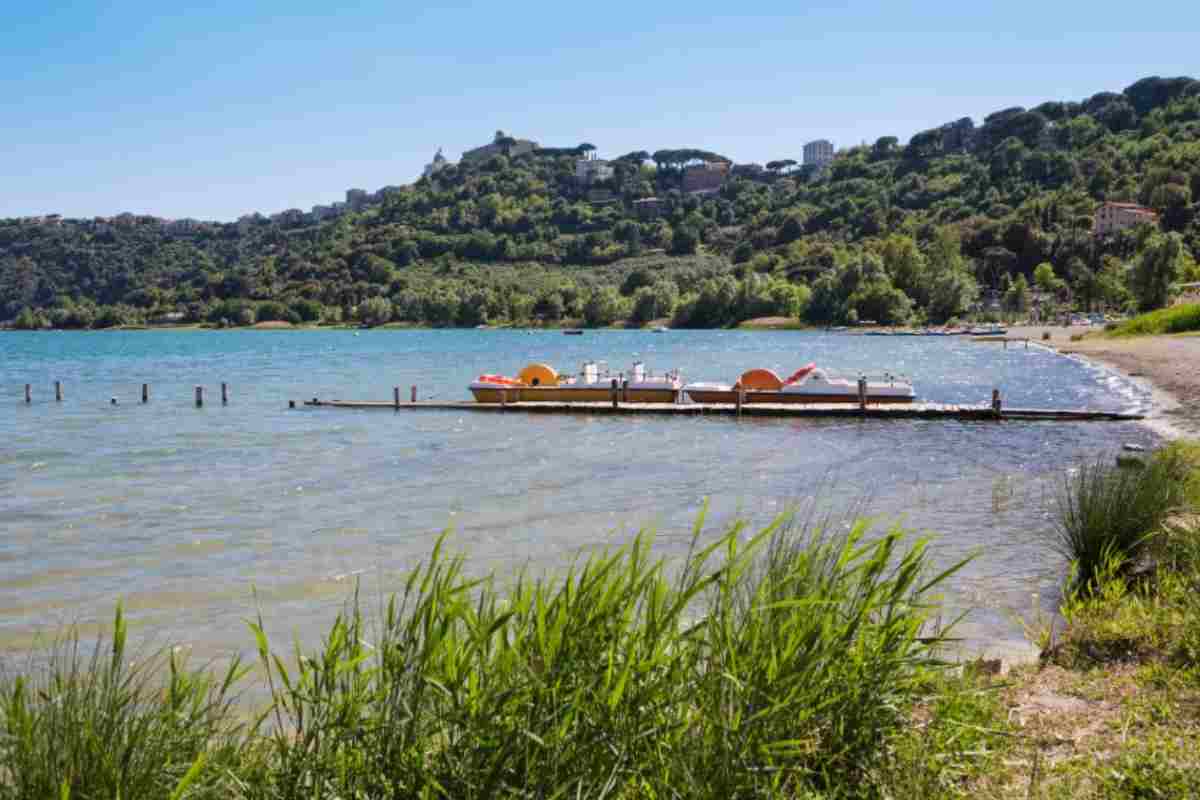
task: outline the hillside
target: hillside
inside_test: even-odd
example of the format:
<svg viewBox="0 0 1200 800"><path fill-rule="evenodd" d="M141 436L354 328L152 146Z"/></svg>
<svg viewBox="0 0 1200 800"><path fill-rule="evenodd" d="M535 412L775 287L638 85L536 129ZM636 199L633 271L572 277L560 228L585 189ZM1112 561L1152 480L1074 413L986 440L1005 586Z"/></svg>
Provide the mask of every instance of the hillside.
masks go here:
<svg viewBox="0 0 1200 800"><path fill-rule="evenodd" d="M734 167L717 191L695 195L682 192L685 167L723 157L691 148L631 153L609 162L612 172L583 187L576 179L577 161L595 147L527 150L498 134L495 155L453 165L328 220L256 217L233 223L166 224L152 218L0 220L0 318L22 327L97 327L165 319L240 324L257 320L405 322L450 325L579 319L594 325L674 316L678 325L719 326L758 316L801 316L814 324L872 318L883 322L940 321L976 309L981 298L1021 312L1031 303L1031 288L1041 288L1043 301L1083 308L1154 308L1167 302L1173 282L1197 278L1195 256L1200 250L1200 80L1145 78L1118 93L1106 91L1083 100L996 111L978 125L966 118L916 135L903 147L894 136L840 152L830 167L813 172L788 159ZM1158 212L1158 226L1144 225L1101 238L1092 235L1093 212L1104 201L1137 202ZM657 216L636 200L658 197Z"/></svg>

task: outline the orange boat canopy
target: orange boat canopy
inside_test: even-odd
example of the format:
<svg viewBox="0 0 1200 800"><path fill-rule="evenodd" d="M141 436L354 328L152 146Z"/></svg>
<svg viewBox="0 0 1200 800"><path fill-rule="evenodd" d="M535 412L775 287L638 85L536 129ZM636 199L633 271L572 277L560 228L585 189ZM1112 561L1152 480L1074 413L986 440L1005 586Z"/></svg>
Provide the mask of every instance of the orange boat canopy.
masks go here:
<svg viewBox="0 0 1200 800"><path fill-rule="evenodd" d="M742 374L734 388L743 388L750 391L778 391L783 387L783 381L775 372L769 369L751 369Z"/></svg>

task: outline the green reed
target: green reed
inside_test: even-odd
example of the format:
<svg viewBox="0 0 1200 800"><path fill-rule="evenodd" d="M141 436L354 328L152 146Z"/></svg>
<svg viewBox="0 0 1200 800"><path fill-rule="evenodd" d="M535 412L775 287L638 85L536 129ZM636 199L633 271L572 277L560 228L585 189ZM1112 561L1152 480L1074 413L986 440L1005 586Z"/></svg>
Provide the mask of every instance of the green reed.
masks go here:
<svg viewBox="0 0 1200 800"><path fill-rule="evenodd" d="M126 647L127 633L122 611L117 607L111 641L98 641L89 655L83 651L75 633L53 647L46 663L24 675L0 676L0 798L80 798L223 797L235 790L228 773L228 766L246 767L246 739L234 711L234 688L246 672L236 660L221 674L187 670L171 651L143 660L131 659Z"/></svg>
<svg viewBox="0 0 1200 800"><path fill-rule="evenodd" d="M755 533L739 522L707 542L700 515L686 557L669 561L651 555L652 536L644 531L624 546L583 557L562 574L470 577L460 556L446 554L444 535L375 619L368 620L356 595L315 652L281 655L272 649L260 618L251 625L271 703L262 719L242 731L228 698L243 670L236 665L218 682L173 670L159 692L148 667L124 667L114 640L114 664L52 661L41 680L46 687L64 680L96 689L73 693L32 691L24 677L4 682L1 797L46 797L69 776L72 794L126 798L167 796L195 768L179 796L378 798L605 797L625 798L801 796L810 791L854 793L869 776L919 688L941 666L936 654L942 634L927 630L936 610L932 593L960 564L931 577L925 541L909 542L899 530L872 536L865 521L839 532L781 517ZM127 687L112 700L102 687L114 681ZM116 763L158 765L123 774ZM98 731L94 736L67 732L73 726Z"/></svg>
<svg viewBox="0 0 1200 800"><path fill-rule="evenodd" d="M1055 523L1058 549L1073 565L1068 590L1087 592L1101 572L1116 563L1119 571L1126 572L1140 567L1164 521L1190 504L1194 488L1194 453L1181 446L1163 448L1143 463L1124 467L1115 465L1109 456L1083 463L1063 480L1059 493Z"/></svg>

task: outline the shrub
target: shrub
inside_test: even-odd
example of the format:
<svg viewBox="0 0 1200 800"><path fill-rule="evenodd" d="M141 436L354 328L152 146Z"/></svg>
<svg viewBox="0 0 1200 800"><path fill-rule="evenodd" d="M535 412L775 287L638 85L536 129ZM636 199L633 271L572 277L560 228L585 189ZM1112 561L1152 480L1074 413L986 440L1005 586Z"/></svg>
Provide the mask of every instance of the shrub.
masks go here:
<svg viewBox="0 0 1200 800"><path fill-rule="evenodd" d="M1109 456L1085 463L1065 478L1059 493L1055 523L1058 550L1073 563L1072 590L1087 592L1108 561L1116 560L1124 572L1134 568L1146 553L1150 537L1157 532L1168 516L1185 504L1194 478L1192 461L1184 450L1174 447L1161 450L1141 468L1118 467Z"/></svg>
<svg viewBox="0 0 1200 800"><path fill-rule="evenodd" d="M1147 313L1114 325L1106 326L1106 332L1113 336L1123 336L1180 333L1195 331L1200 331L1200 303L1178 305Z"/></svg>

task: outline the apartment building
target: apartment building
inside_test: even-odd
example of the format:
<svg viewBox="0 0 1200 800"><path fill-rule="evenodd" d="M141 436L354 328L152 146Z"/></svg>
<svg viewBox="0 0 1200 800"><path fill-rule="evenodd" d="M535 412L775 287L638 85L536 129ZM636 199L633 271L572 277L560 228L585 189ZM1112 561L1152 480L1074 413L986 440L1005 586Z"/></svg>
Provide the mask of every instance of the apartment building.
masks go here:
<svg viewBox="0 0 1200 800"><path fill-rule="evenodd" d="M835 155L835 148L833 142L823 139L818 139L805 144L803 148L804 165L813 165L819 169L828 165L833 162Z"/></svg>

